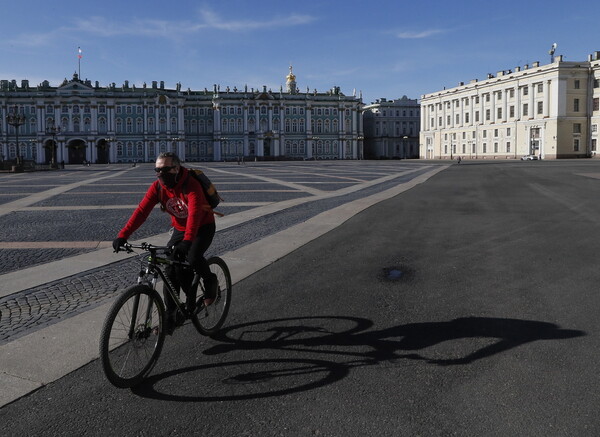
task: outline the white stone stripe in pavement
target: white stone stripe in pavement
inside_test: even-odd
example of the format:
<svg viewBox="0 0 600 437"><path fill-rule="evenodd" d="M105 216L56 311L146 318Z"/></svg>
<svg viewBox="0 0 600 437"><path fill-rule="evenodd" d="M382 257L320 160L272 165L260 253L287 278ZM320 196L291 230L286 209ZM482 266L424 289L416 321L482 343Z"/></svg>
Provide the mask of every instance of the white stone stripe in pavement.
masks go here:
<svg viewBox="0 0 600 437"><path fill-rule="evenodd" d="M98 358L98 348L99 334L103 321L111 302L102 306L32 333L0 347L0 407L52 382ZM407 182L365 198L361 198L322 213L306 221L222 256L230 267L234 284L269 265L298 248L335 228L365 209L379 202L397 195L423 182L449 166L439 166Z"/></svg>
<svg viewBox="0 0 600 437"><path fill-rule="evenodd" d="M5 274L0 276L0 297L15 293L88 270L115 262L123 258L116 258L111 248L105 248L96 251L48 263L41 266L36 266ZM348 187L331 192L323 192L318 196L301 197L284 201L271 203L264 206L245 210L229 216L218 218L217 229L221 230L244 223L251 220L295 206L312 201L344 195L408 174L423 170L423 166L383 177L366 183ZM167 234L163 234L146 238L142 241L161 243L168 239Z"/></svg>
<svg viewBox="0 0 600 437"><path fill-rule="evenodd" d="M0 210L0 216L8 214L12 212L20 210L25 207L28 207L38 202L43 201L55 195L61 194L80 186L89 184L108 178L118 176L132 169L133 168L128 168L128 169L115 173L110 172L109 174L104 176L86 179L70 184L57 187L27 196L23 198L1 205ZM95 175L102 175L106 173L106 171L101 172Z"/></svg>

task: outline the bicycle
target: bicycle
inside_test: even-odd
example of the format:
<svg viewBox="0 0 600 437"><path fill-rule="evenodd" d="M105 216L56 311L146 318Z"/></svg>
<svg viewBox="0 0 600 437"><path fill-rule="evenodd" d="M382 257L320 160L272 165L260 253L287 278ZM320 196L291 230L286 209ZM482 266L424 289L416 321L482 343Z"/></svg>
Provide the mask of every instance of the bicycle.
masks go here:
<svg viewBox="0 0 600 437"><path fill-rule="evenodd" d="M201 288L195 310L190 312L187 307L180 299L171 282L166 276L161 266L174 265L191 270L189 263L172 260L167 256L171 248L143 243L137 245L126 243L122 248L130 254L135 248L146 251L141 257L141 267L137 283L124 291L112 305L105 319L101 333L99 347L102 367L109 382L120 388L128 388L139 384L150 372L156 363L161 353L166 333L165 328L166 314L164 301L156 288L159 277L163 282L163 293L168 293L176 304L178 318L182 321L176 327L180 326L189 318L199 333L210 336L218 332L224 323L230 307L232 289L230 272L226 263L221 258L214 256L207 259L211 271L217 275L218 283L216 299L208 306L204 305L204 285L196 272L190 285L196 289Z"/></svg>

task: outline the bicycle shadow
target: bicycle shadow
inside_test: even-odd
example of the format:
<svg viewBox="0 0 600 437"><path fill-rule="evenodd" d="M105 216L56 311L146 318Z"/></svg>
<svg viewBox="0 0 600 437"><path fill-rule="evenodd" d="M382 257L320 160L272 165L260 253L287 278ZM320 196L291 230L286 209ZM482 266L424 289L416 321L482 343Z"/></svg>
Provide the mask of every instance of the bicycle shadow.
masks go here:
<svg viewBox="0 0 600 437"><path fill-rule="evenodd" d="M291 352L298 353L301 358L287 359L278 358L223 362L218 364L189 367L152 376L132 391L137 395L159 399L193 402L248 399L281 395L312 389L334 383L345 377L353 367L375 366L381 363L402 360L420 360L432 365L443 366L466 365L535 341L572 339L586 335L584 331L565 329L553 323L508 318L470 317L459 318L449 321L413 323L376 330L367 330L373 326L373 322L364 318L329 316L312 316L308 317L285 318L226 327L214 339L224 342L203 352L207 355L225 355L246 351L284 351L286 356ZM173 395L159 392L155 387L160 381L178 375L213 368L239 369L237 374L228 373L222 384L244 384L246 389L238 394L231 393L221 396ZM446 346L442 351L448 356L427 357L427 350L442 344ZM465 339L469 344L469 350L464 352ZM286 381L283 385L275 383L278 378ZM479 339L485 339L485 345L481 347ZM248 386L254 386L256 390L248 392Z"/></svg>

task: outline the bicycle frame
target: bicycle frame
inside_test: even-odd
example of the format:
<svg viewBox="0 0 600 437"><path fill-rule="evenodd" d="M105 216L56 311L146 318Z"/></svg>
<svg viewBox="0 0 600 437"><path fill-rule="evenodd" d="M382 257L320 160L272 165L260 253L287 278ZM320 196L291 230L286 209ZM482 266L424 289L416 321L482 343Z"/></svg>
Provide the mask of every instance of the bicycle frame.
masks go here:
<svg viewBox="0 0 600 437"><path fill-rule="evenodd" d="M179 297L179 293L176 293L173 285L159 265L164 264L171 265L176 267L191 268L189 263L169 259L165 257L159 257L156 252L169 249L164 246L155 246L145 243L138 246L134 246L130 244L126 245L126 250L130 251L134 248L140 248L147 251L149 254L145 268L141 270L138 276L138 283L147 285L155 290L158 278L162 279L164 286L162 291L169 294L179 311L186 316L190 315ZM194 271L194 276L191 283L191 290L198 289L199 285L204 290L200 283L200 275ZM137 302L135 302L134 315L137 315ZM152 279L147 279L149 275ZM149 307L148 311L152 310Z"/></svg>

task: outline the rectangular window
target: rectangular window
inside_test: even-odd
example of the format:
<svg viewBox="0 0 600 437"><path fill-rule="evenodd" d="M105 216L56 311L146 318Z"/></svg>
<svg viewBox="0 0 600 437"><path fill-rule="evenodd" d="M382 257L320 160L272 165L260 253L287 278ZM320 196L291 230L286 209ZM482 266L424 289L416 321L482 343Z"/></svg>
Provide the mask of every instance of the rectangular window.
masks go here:
<svg viewBox="0 0 600 437"><path fill-rule="evenodd" d="M486 102L490 102L490 95L489 93L485 95L485 100Z"/></svg>
<svg viewBox="0 0 600 437"><path fill-rule="evenodd" d="M506 144L506 152L509 153L511 152L511 144L512 143L508 142Z"/></svg>
<svg viewBox="0 0 600 437"><path fill-rule="evenodd" d="M500 91L498 92L497 93L497 98L498 100L502 100L502 92Z"/></svg>
<svg viewBox="0 0 600 437"><path fill-rule="evenodd" d="M580 140L576 138L573 143L575 153L576 152L578 152L580 147Z"/></svg>
<svg viewBox="0 0 600 437"><path fill-rule="evenodd" d="M591 149L592 151L596 151L597 145L597 141L596 139L592 139L591 144Z"/></svg>
<svg viewBox="0 0 600 437"><path fill-rule="evenodd" d="M542 93L543 91L543 84L541 83L540 82L537 86L537 91L538 93Z"/></svg>
<svg viewBox="0 0 600 437"><path fill-rule="evenodd" d="M487 131L485 130L483 130L483 138L487 138Z"/></svg>
<svg viewBox="0 0 600 437"><path fill-rule="evenodd" d="M581 123L574 123L573 126L573 133L581 133Z"/></svg>
<svg viewBox="0 0 600 437"><path fill-rule="evenodd" d="M511 128L507 128L506 135L509 136L511 135Z"/></svg>
<svg viewBox="0 0 600 437"><path fill-rule="evenodd" d="M486 120L490 120L491 114L490 115L490 111L488 108L486 111Z"/></svg>
<svg viewBox="0 0 600 437"><path fill-rule="evenodd" d="M524 104L523 105L523 112L522 110L523 116L528 116L528 104L526 103Z"/></svg>
<svg viewBox="0 0 600 437"><path fill-rule="evenodd" d="M509 96L510 98L514 98L514 88L510 88L512 89L509 89Z"/></svg>
<svg viewBox="0 0 600 437"><path fill-rule="evenodd" d="M539 102L537 102L537 114L541 115L542 113L543 115L543 102L541 101Z"/></svg>
<svg viewBox="0 0 600 437"><path fill-rule="evenodd" d="M514 118L515 116L515 108L514 106L510 106L509 109L509 114L510 118Z"/></svg>
<svg viewBox="0 0 600 437"><path fill-rule="evenodd" d="M502 108L497 108L497 117L500 121L502 118Z"/></svg>
<svg viewBox="0 0 600 437"><path fill-rule="evenodd" d="M494 129L494 137L498 137L498 133L499 133L498 129Z"/></svg>
<svg viewBox="0 0 600 437"><path fill-rule="evenodd" d="M447 125L449 126L451 123L451 117L449 114L447 117Z"/></svg>
<svg viewBox="0 0 600 437"><path fill-rule="evenodd" d="M475 122L479 122L479 111L476 111L475 114Z"/></svg>
<svg viewBox="0 0 600 437"><path fill-rule="evenodd" d="M475 104L479 104L479 96L476 96L475 99Z"/></svg>
<svg viewBox="0 0 600 437"><path fill-rule="evenodd" d="M466 113L465 116L465 123L469 123L469 113Z"/></svg>
<svg viewBox="0 0 600 437"><path fill-rule="evenodd" d="M523 94L524 96L528 95L528 87L526 86L524 87L523 88Z"/></svg>
<svg viewBox="0 0 600 437"><path fill-rule="evenodd" d="M574 89L580 89L580 80L576 79L575 81L574 79Z"/></svg>
<svg viewBox="0 0 600 437"><path fill-rule="evenodd" d="M460 117L459 119L459 114L455 114L457 115L455 117L456 121L457 126L459 123Z"/></svg>
<svg viewBox="0 0 600 437"><path fill-rule="evenodd" d="M593 101L593 110L596 111L600 110L600 98L594 98Z"/></svg>
<svg viewBox="0 0 600 437"><path fill-rule="evenodd" d="M498 143L494 143L494 153L498 153Z"/></svg>
<svg viewBox="0 0 600 437"><path fill-rule="evenodd" d="M574 103L573 108L574 108L574 112L579 112L579 99L575 98L577 99L574 99Z"/></svg>
<svg viewBox="0 0 600 437"><path fill-rule="evenodd" d="M597 124L592 124L591 127L591 132L593 133L597 132Z"/></svg>

